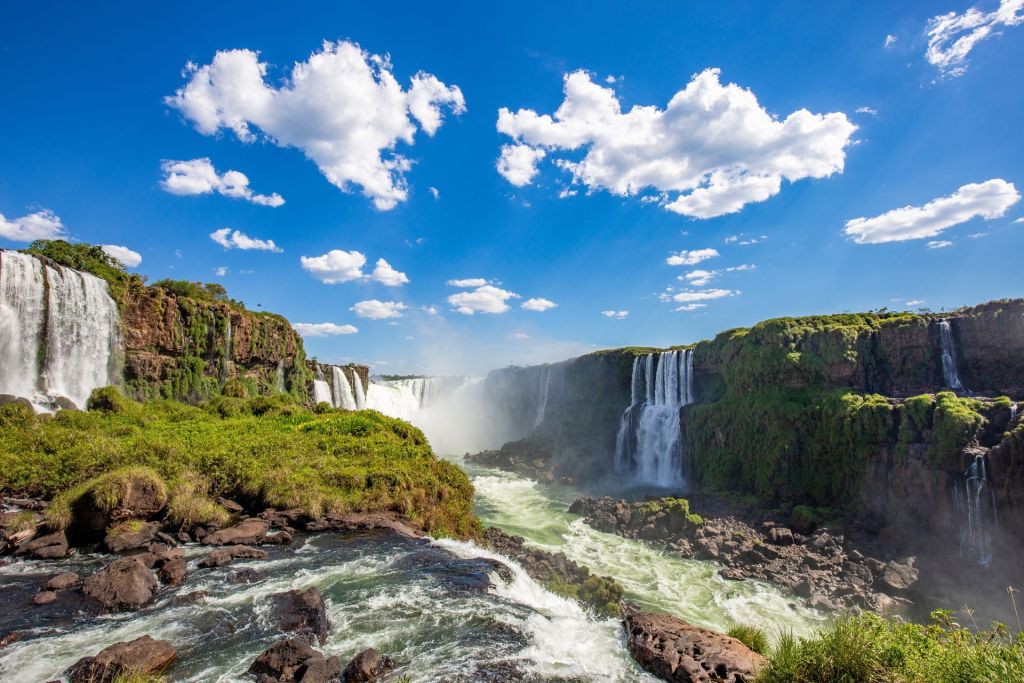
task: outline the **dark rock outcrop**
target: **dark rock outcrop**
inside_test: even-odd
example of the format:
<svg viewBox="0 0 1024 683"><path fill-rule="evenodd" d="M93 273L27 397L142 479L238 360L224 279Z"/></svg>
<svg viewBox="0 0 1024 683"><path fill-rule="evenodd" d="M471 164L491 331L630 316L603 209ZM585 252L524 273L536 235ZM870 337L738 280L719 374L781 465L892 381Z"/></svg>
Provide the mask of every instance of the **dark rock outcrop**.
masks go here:
<svg viewBox="0 0 1024 683"><path fill-rule="evenodd" d="M666 615L634 611L626 613L627 646L634 660L645 670L666 681L677 683L749 683L754 680L757 672L764 663L764 658L751 650L740 641L725 635L691 625L683 620Z"/></svg>
<svg viewBox="0 0 1024 683"><path fill-rule="evenodd" d="M217 530L205 536L201 541L206 545L250 545L262 542L270 527L270 523L265 520L256 518L248 518L233 526Z"/></svg>
<svg viewBox="0 0 1024 683"><path fill-rule="evenodd" d="M236 559L265 559L269 556L265 551L242 545L237 545L227 548L222 548L215 550L198 563L201 568L207 568L220 567L229 564Z"/></svg>
<svg viewBox="0 0 1024 683"><path fill-rule="evenodd" d="M188 575L187 562L184 558L175 558L164 563L160 568L158 574L160 581L169 586L175 586L184 582Z"/></svg>
<svg viewBox="0 0 1024 683"><path fill-rule="evenodd" d="M83 592L109 610L132 610L137 609L151 602L158 588L156 576L147 564L146 558L139 556L130 556L116 560L86 579L83 584Z"/></svg>
<svg viewBox="0 0 1024 683"><path fill-rule="evenodd" d="M147 635L128 642L119 642L104 649L95 656L82 658L66 672L71 683L110 683L120 677L133 675L142 676L161 674L169 668L176 656L176 651L169 641L156 640Z"/></svg>
<svg viewBox="0 0 1024 683"><path fill-rule="evenodd" d="M312 587L302 591L294 590L274 595L274 620L283 631L296 633L317 639L321 644L325 642L331 626L323 598L318 588Z"/></svg>
<svg viewBox="0 0 1024 683"><path fill-rule="evenodd" d="M337 681L341 673L341 665L336 657L326 658L316 650L302 637L292 637L277 643L262 653L250 666L248 672L257 677L258 683L285 683L294 681L308 683L326 683Z"/></svg>
<svg viewBox="0 0 1024 683"><path fill-rule="evenodd" d="M104 545L109 552L116 553L147 547L155 538L160 526L158 522L140 523L136 527L121 525L114 527L113 534L108 533Z"/></svg>
<svg viewBox="0 0 1024 683"><path fill-rule="evenodd" d="M35 538L21 545L16 552L17 555L23 555L38 559L58 559L67 555L69 546L67 537L63 531L59 531Z"/></svg>
<svg viewBox="0 0 1024 683"><path fill-rule="evenodd" d="M81 583L81 578L76 572L65 572L50 579L42 585L42 590L49 591L58 591L74 587Z"/></svg>
<svg viewBox="0 0 1024 683"><path fill-rule="evenodd" d="M389 657L383 655L373 648L368 648L358 654L349 662L344 671L343 676L344 683L371 683L377 680L381 675L395 667L395 661Z"/></svg>

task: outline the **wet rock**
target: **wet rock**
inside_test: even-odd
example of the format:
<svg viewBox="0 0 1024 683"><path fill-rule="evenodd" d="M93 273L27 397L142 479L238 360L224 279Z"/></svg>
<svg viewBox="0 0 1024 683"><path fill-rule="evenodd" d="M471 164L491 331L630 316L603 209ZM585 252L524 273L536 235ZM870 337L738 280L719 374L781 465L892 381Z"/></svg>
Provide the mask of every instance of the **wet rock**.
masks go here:
<svg viewBox="0 0 1024 683"><path fill-rule="evenodd" d="M369 683L377 680L379 676L395 667L395 662L389 657L381 655L375 648L368 648L354 657L345 668L343 676L344 683Z"/></svg>
<svg viewBox="0 0 1024 683"><path fill-rule="evenodd" d="M786 546L793 545L795 541L792 530L784 527L774 527L768 530L768 538L772 544Z"/></svg>
<svg viewBox="0 0 1024 683"><path fill-rule="evenodd" d="M914 586L917 582L919 577L919 570L909 564L905 564L896 562L889 562L885 567L881 574L880 581L883 586L894 591L900 592L908 590Z"/></svg>
<svg viewBox="0 0 1024 683"><path fill-rule="evenodd" d="M232 500L222 497L217 497L216 502L230 513L235 514L240 514L244 512L243 506Z"/></svg>
<svg viewBox="0 0 1024 683"><path fill-rule="evenodd" d="M257 682L280 683L295 681L302 681L306 683L326 683L337 680L341 674L340 665L336 657L327 658L311 647L303 637L293 637L277 643L262 653L250 666L248 672L257 677Z"/></svg>
<svg viewBox="0 0 1024 683"><path fill-rule="evenodd" d="M178 540L177 540L169 534L160 530L156 535L156 539L160 542L170 547L178 546Z"/></svg>
<svg viewBox="0 0 1024 683"><path fill-rule="evenodd" d="M58 559L66 556L68 552L68 538L62 530L54 533L39 537L21 545L16 552L16 555L26 555L38 559Z"/></svg>
<svg viewBox="0 0 1024 683"><path fill-rule="evenodd" d="M320 592L315 586L303 591L294 590L274 595L273 600L275 608L274 619L283 631L296 632L316 637L322 645L325 641L331 626L324 601Z"/></svg>
<svg viewBox="0 0 1024 683"><path fill-rule="evenodd" d="M263 579L262 574L256 570L251 568L245 568L230 573L227 578L227 582L236 585L257 583Z"/></svg>
<svg viewBox="0 0 1024 683"><path fill-rule="evenodd" d="M39 606L54 603L57 599L57 593L53 591L43 591L33 596L32 601L33 604Z"/></svg>
<svg viewBox="0 0 1024 683"><path fill-rule="evenodd" d="M106 608L112 610L130 610L137 609L147 604L153 599L158 587L157 580L154 574L138 556L130 556L116 560L86 579L83 584L83 592Z"/></svg>
<svg viewBox="0 0 1024 683"><path fill-rule="evenodd" d="M147 547L154 539L159 528L159 523L143 523L134 531L124 525L118 525L113 528L113 534L106 537L104 544L108 552L117 553Z"/></svg>
<svg viewBox="0 0 1024 683"><path fill-rule="evenodd" d="M204 590L197 590L175 597L174 602L175 604L184 605L196 604L204 599L208 596L208 592Z"/></svg>
<svg viewBox="0 0 1024 683"><path fill-rule="evenodd" d="M228 548L223 548L215 550L205 557L198 565L203 568L209 568L225 566L236 559L266 559L269 555L264 551L244 545L236 545Z"/></svg>
<svg viewBox="0 0 1024 683"><path fill-rule="evenodd" d="M254 518L248 518L234 526L214 531L205 536L202 540L203 544L216 546L223 545L250 545L262 542L271 524L265 520Z"/></svg>
<svg viewBox="0 0 1024 683"><path fill-rule="evenodd" d="M632 611L626 614L627 646L635 661L645 670L667 681L683 683L742 683L753 681L757 672L764 663L764 658L751 650L738 640L719 633L697 627L677 618L665 615Z"/></svg>
<svg viewBox="0 0 1024 683"><path fill-rule="evenodd" d="M65 572L54 577L45 582L42 586L42 590L47 591L58 591L77 586L81 581L80 576L74 572Z"/></svg>
<svg viewBox="0 0 1024 683"><path fill-rule="evenodd" d="M183 558L177 558L165 561L160 568L158 574L160 581L169 586L175 586L181 584L186 580L188 572L187 567L187 561Z"/></svg>
<svg viewBox="0 0 1024 683"><path fill-rule="evenodd" d="M6 632L7 633L0 634L0 650L22 639L22 634L16 631Z"/></svg>
<svg viewBox="0 0 1024 683"><path fill-rule="evenodd" d="M274 533L268 534L264 537L263 542L269 544L279 544L284 545L291 544L293 540L293 536L287 531L282 530Z"/></svg>
<svg viewBox="0 0 1024 683"><path fill-rule="evenodd" d="M110 683L118 678L130 676L145 676L163 673L176 658L176 652L170 642L155 639L147 635L129 642L120 642L106 648L95 656L82 658L66 672L71 683Z"/></svg>
<svg viewBox="0 0 1024 683"><path fill-rule="evenodd" d="M175 540L181 543L189 543L193 540L189 533L184 530L182 530L176 533Z"/></svg>

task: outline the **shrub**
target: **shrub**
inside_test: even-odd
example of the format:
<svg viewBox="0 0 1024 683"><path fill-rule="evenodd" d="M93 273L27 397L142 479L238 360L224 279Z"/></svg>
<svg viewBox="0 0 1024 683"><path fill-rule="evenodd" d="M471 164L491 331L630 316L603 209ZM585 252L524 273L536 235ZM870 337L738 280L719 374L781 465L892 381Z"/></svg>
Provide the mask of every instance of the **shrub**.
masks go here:
<svg viewBox="0 0 1024 683"><path fill-rule="evenodd" d="M762 629L752 625L746 624L741 624L730 629L726 634L736 639L758 654L765 655L768 651L768 642L766 634Z"/></svg>
<svg viewBox="0 0 1024 683"><path fill-rule="evenodd" d="M86 407L89 411L126 412L131 410L135 402L123 396L117 388L112 386L108 386L94 389L87 400Z"/></svg>
<svg viewBox="0 0 1024 683"><path fill-rule="evenodd" d="M221 389L221 394L226 397L245 399L249 397L249 390L245 382L238 378L231 378L225 382Z"/></svg>
<svg viewBox="0 0 1024 683"><path fill-rule="evenodd" d="M214 501L207 493L208 482L194 472L186 472L171 488L167 517L168 521L185 529L198 525L208 525L221 526L227 523L230 518L228 511Z"/></svg>

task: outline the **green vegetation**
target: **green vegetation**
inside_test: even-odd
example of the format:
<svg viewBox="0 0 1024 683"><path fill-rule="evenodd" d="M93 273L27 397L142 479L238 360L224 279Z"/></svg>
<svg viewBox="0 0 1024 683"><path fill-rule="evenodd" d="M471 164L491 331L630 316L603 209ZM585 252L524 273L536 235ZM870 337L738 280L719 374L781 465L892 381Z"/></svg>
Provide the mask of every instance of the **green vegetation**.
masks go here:
<svg viewBox="0 0 1024 683"><path fill-rule="evenodd" d="M646 517L657 515L662 512L685 519L685 523L695 526L700 526L704 524L704 520L700 515L690 512L690 505L688 500L684 498L663 497L659 499L650 501L644 504L643 508Z"/></svg>
<svg viewBox="0 0 1024 683"><path fill-rule="evenodd" d="M315 517L331 512L391 510L405 515L432 533L466 538L477 534L480 525L472 510L472 488L466 475L453 464L436 458L420 429L373 411L350 412L333 409L316 414L295 404L288 395L243 399L223 396L198 408L166 399L139 404L117 394L111 387L94 391L87 412L62 411L53 416L35 416L28 407L15 404L0 406L0 490L55 499L50 509L51 523L60 526L70 524L73 502L86 493L115 506L127 483L154 477L168 496L170 518L183 525L220 520L222 513L212 500L217 495L238 496L277 508L298 508Z"/></svg>
<svg viewBox="0 0 1024 683"><path fill-rule="evenodd" d="M938 611L927 626L867 613L842 617L813 637L804 640L785 634L768 654L768 664L757 676L757 683L997 683L1024 680L1024 638L1010 634L1005 625L996 624L988 631L966 628L957 623L949 612Z"/></svg>
<svg viewBox="0 0 1024 683"><path fill-rule="evenodd" d="M623 598L623 588L615 579L606 576L590 575L582 583L574 582L569 582L557 577L547 582L547 588L555 593L572 599L595 610L598 614L611 617L618 617L621 613L620 603Z"/></svg>
<svg viewBox="0 0 1024 683"><path fill-rule="evenodd" d="M113 299L117 302L121 302L126 293L131 290L141 290L144 286L144 280L137 275L129 274L121 263L109 255L99 246L82 243L73 244L63 240L38 240L31 243L23 252L42 256L60 265L90 273L106 281Z"/></svg>
<svg viewBox="0 0 1024 683"><path fill-rule="evenodd" d="M88 493L99 509L109 512L117 509L128 496L132 488L147 488L154 491L157 499L167 502L167 490L163 479L153 470L148 467L131 464L127 464L92 478L75 483L57 493L47 511L47 517L51 526L63 529L71 524L74 504Z"/></svg>
<svg viewBox="0 0 1024 683"><path fill-rule="evenodd" d="M755 652L765 656L768 652L768 641L766 633L761 629L755 626L747 624L742 624L734 627L727 632L727 635L738 640Z"/></svg>
<svg viewBox="0 0 1024 683"><path fill-rule="evenodd" d="M231 301L228 296L225 288L221 284L195 282L182 280L162 279L152 284L153 287L162 289L173 295L202 301L221 302L227 302Z"/></svg>

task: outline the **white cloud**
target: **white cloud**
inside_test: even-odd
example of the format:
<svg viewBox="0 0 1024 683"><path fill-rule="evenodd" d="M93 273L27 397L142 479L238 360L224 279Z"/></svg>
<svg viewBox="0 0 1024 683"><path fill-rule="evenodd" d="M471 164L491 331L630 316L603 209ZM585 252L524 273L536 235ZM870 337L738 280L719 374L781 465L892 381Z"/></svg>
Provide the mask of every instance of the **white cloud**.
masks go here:
<svg viewBox="0 0 1024 683"><path fill-rule="evenodd" d="M463 279L454 279L448 280L446 284L449 286L463 288L474 288L483 286L488 284L487 280L480 278L465 278Z"/></svg>
<svg viewBox="0 0 1024 683"><path fill-rule="evenodd" d="M666 260L666 264L675 266L682 265L695 265L703 261L719 256L719 252L712 248L704 248L706 249L688 250L682 250L676 253L672 253Z"/></svg>
<svg viewBox="0 0 1024 683"><path fill-rule="evenodd" d="M506 301L512 298L519 298L518 294L490 285L482 285L471 291L461 292L450 296L446 299L456 312L466 315L472 315L477 312L495 314L507 312L510 308Z"/></svg>
<svg viewBox="0 0 1024 683"><path fill-rule="evenodd" d="M230 249L235 248L243 250L261 250L281 253L283 250L276 245L273 240L263 240L249 237L242 232L225 227L217 230L209 235L211 239L226 249Z"/></svg>
<svg viewBox="0 0 1024 683"><path fill-rule="evenodd" d="M884 48L889 48L897 42L897 36L891 34L887 34L884 43Z"/></svg>
<svg viewBox="0 0 1024 683"><path fill-rule="evenodd" d="M43 209L21 217L8 220L0 213L0 237L13 241L24 242L29 242L40 239L59 239L67 236L67 232L58 216L49 209Z"/></svg>
<svg viewBox="0 0 1024 683"><path fill-rule="evenodd" d="M1012 222L1014 223L1012 224L1024 224L1024 217L1020 218L1018 218Z"/></svg>
<svg viewBox="0 0 1024 683"><path fill-rule="evenodd" d="M990 233L986 232L975 232L967 235L968 238L973 239L980 239L985 237Z"/></svg>
<svg viewBox="0 0 1024 683"><path fill-rule="evenodd" d="M371 299L356 303L350 310L354 311L359 317L374 319L382 319L397 318L402 316L402 311L408 307L404 304L399 302Z"/></svg>
<svg viewBox="0 0 1024 683"><path fill-rule="evenodd" d="M927 242L926 246L930 249L939 249L951 247L954 243L952 241L944 240L935 240Z"/></svg>
<svg viewBox="0 0 1024 683"><path fill-rule="evenodd" d="M878 111L872 107L866 106L862 106L854 110L858 113L866 114L872 116L878 116Z"/></svg>
<svg viewBox="0 0 1024 683"><path fill-rule="evenodd" d="M538 172L537 164L546 156L546 152L542 149L523 144L502 145L501 153L496 165L498 172L509 182L515 186L520 187L530 184L532 180Z"/></svg>
<svg viewBox="0 0 1024 683"><path fill-rule="evenodd" d="M927 23L926 30L928 45L925 56L928 62L937 67L943 76L956 77L966 72L969 54L977 44L986 39L1000 35L999 28L1003 26L1012 27L1024 23L1024 0L1001 0L997 9L985 13L976 7L971 7L961 14L953 12L932 17Z"/></svg>
<svg viewBox="0 0 1024 683"><path fill-rule="evenodd" d="M622 319L626 318L629 314L629 310L605 310L600 312L604 317L616 319Z"/></svg>
<svg viewBox="0 0 1024 683"><path fill-rule="evenodd" d="M668 297L673 301L681 303L704 301L734 296L739 293L733 290L721 289L710 289L708 290L688 290L676 293Z"/></svg>
<svg viewBox="0 0 1024 683"><path fill-rule="evenodd" d="M364 278L362 268L366 262L365 255L357 251L347 251L335 249L323 255L315 257L300 256L301 267L326 284L336 284Z"/></svg>
<svg viewBox="0 0 1024 683"><path fill-rule="evenodd" d="M739 236L733 235L725 238L725 243L734 243L738 241L739 240Z"/></svg>
<svg viewBox="0 0 1024 683"><path fill-rule="evenodd" d="M657 201L667 210L698 218L707 218L740 211L747 203L763 201L780 191L782 182L825 177L843 171L846 149L856 128L843 113L814 114L802 108L780 120L761 107L753 93L734 84L721 85L718 69L708 69L694 76L687 86L673 96L664 110L654 106L636 106L625 112L614 90L595 83L589 73L579 70L564 76L564 100L552 116L527 109L500 109L496 128L516 141L503 147L498 169L516 186L530 183L544 154L550 152L557 167L571 173L573 182L594 190L602 189L618 196L636 196L651 188L659 194ZM576 161L557 152L586 150L582 159Z"/></svg>
<svg viewBox="0 0 1024 683"><path fill-rule="evenodd" d="M137 252L124 246L109 244L101 245L101 249L108 255L112 257L129 269L139 266L142 261L142 256Z"/></svg>
<svg viewBox="0 0 1024 683"><path fill-rule="evenodd" d="M221 266L214 269L214 274L217 276L222 277L226 276L229 272L229 268L226 266Z"/></svg>
<svg viewBox="0 0 1024 683"><path fill-rule="evenodd" d="M687 312L699 310L707 307L707 304L697 303L691 303L679 306L674 309L676 311L683 312Z"/></svg>
<svg viewBox="0 0 1024 683"><path fill-rule="evenodd" d="M408 89L403 89L392 73L389 59L363 51L355 42L326 42L304 62L296 62L289 77L278 88L267 81L268 67L254 50L219 50L209 65L188 64L184 75L189 81L164 101L178 110L204 135L213 135L223 128L230 129L243 143L256 140L255 128L277 146L298 148L317 165L329 182L346 192L354 184L381 210L388 210L408 198L405 175L413 162L394 150L399 142L412 146L418 126L431 137L443 123L442 107L458 115L465 111L465 100L459 87L446 85L432 75L421 71L412 76Z"/></svg>
<svg viewBox="0 0 1024 683"><path fill-rule="evenodd" d="M427 306L421 308L426 313L431 316L436 316L440 313L439 309L435 306L431 305L432 306Z"/></svg>
<svg viewBox="0 0 1024 683"><path fill-rule="evenodd" d="M717 276L719 271L711 271L698 269L689 272L679 278L681 280L685 280L696 287L704 286Z"/></svg>
<svg viewBox="0 0 1024 683"><path fill-rule="evenodd" d="M379 258L371 275L371 279L387 286L400 286L409 282L409 278L403 273L396 270L383 258Z"/></svg>
<svg viewBox="0 0 1024 683"><path fill-rule="evenodd" d="M278 207L284 204L285 200L277 193L266 195L255 193L249 188L249 178L239 171L231 170L219 175L210 159L205 157L187 161L165 160L160 165L165 177L161 181L161 187L167 192L178 195L200 195L215 192L228 197L244 199L252 203L265 206Z"/></svg>
<svg viewBox="0 0 1024 683"><path fill-rule="evenodd" d="M428 189L435 201L438 200L440 195L439 190L435 187L430 186Z"/></svg>
<svg viewBox="0 0 1024 683"><path fill-rule="evenodd" d="M908 307L917 306L925 303L925 300L913 299L906 301L904 305Z"/></svg>
<svg viewBox="0 0 1024 683"><path fill-rule="evenodd" d="M556 303L547 299L546 298L529 298L520 305L524 310L540 312L556 307Z"/></svg>
<svg viewBox="0 0 1024 683"><path fill-rule="evenodd" d="M964 185L951 195L933 200L920 207L908 206L892 210L872 218L856 218L846 222L844 232L858 244L868 244L910 240L937 236L944 230L977 217L991 219L1003 216L1009 207L1016 203L1020 197L1013 184L1001 179L993 179L980 183Z"/></svg>
<svg viewBox="0 0 1024 683"><path fill-rule="evenodd" d="M349 324L340 325L328 322L322 323L294 323L292 326L299 334L305 337L312 337L331 336L355 334L358 333L358 328Z"/></svg>
<svg viewBox="0 0 1024 683"><path fill-rule="evenodd" d="M529 335L523 332L517 332L512 335L512 339L517 340L525 340L529 339Z"/></svg>

